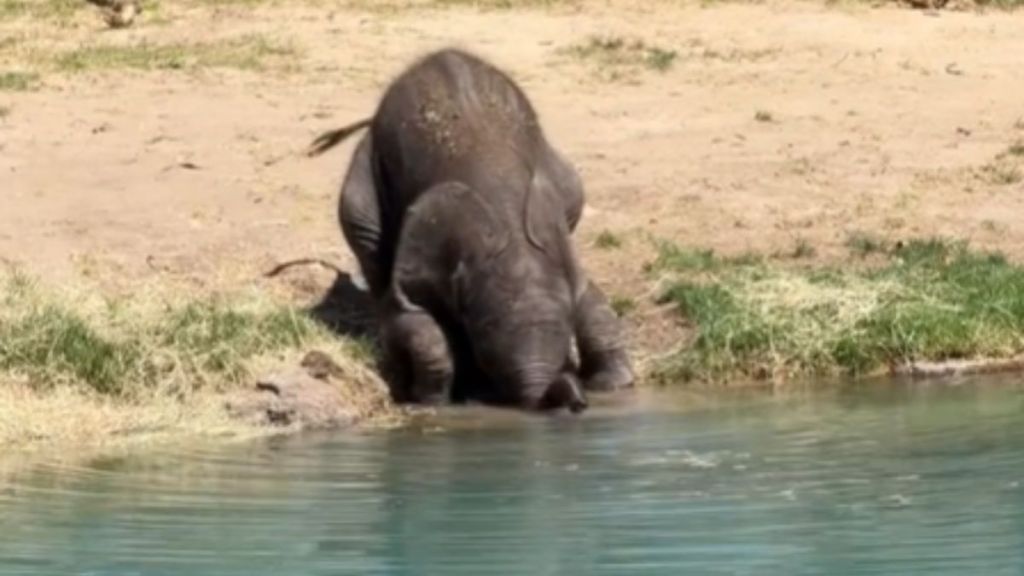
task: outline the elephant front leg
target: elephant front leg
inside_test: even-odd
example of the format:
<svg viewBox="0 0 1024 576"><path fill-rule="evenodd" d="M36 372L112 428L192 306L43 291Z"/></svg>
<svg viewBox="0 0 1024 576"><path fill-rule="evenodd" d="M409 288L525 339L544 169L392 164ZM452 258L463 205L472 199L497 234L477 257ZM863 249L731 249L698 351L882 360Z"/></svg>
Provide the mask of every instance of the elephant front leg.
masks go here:
<svg viewBox="0 0 1024 576"><path fill-rule="evenodd" d="M447 402L450 398L454 374L454 363L448 342L441 328L428 313L420 311L401 311L385 319L383 330L385 361L392 373L392 388L396 401L437 405Z"/></svg>
<svg viewBox="0 0 1024 576"><path fill-rule="evenodd" d="M634 383L635 375L630 359L625 347L625 339L621 323L609 304L603 292L591 281L587 281L587 287L578 305L576 328L577 345L579 349L581 365L580 373L586 390L593 391L608 391L631 387Z"/></svg>

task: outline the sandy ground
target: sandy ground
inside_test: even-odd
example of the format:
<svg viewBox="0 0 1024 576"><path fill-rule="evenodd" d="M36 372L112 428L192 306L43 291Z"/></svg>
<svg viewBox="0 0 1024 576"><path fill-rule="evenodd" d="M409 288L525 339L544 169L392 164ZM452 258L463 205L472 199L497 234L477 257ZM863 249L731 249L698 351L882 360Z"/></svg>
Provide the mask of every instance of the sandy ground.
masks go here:
<svg viewBox="0 0 1024 576"><path fill-rule="evenodd" d="M298 257L322 257L355 268L336 222L337 191L353 143L315 160L298 155L319 131L368 116L387 81L422 52L449 44L471 49L511 72L532 98L552 139L579 167L588 191L588 209L577 235L586 267L609 294L637 298L641 308L630 320L638 355L673 344L671 322L655 310L643 265L654 256L650 237L728 252L786 253L802 240L815 247L817 260L840 259L849 233L862 230L894 238L938 234L958 236L1024 259L1024 228L1017 225L1024 203L1024 183L993 183L980 169L1024 134L1023 13L940 13L795 4L689 6L657 2L593 2L570 8L481 11L472 8L384 10L296 7L181 9L127 30L107 31L98 18L86 12L68 29L23 21L0 23L0 35L41 46L206 40L254 33L292 43L302 51L297 69L265 73L225 70L45 74L40 91L0 93L0 198L0 257L52 282L94 283L104 290L123 290L155 278L201 290L255 283L291 290L296 297L314 299L331 278L306 270L270 281L259 276L274 263ZM678 54L670 70L611 69L563 51L595 34L638 40ZM605 229L625 239L620 249L597 249L593 240Z"/></svg>

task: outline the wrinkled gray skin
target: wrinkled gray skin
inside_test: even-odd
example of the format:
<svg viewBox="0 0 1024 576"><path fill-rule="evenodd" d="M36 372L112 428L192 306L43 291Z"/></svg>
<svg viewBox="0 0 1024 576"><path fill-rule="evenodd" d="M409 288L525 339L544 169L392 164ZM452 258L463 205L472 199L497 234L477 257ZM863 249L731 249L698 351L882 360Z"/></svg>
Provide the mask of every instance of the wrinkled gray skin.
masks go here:
<svg viewBox="0 0 1024 576"><path fill-rule="evenodd" d="M568 408L574 412L586 408L585 390L609 390L632 386L634 377L618 321L599 288L586 278L574 253L570 237L582 214L585 194L576 171L548 144L526 95L504 74L476 57L457 50L443 50L418 61L391 84L356 149L343 185L339 214L344 236L356 255L369 287L381 306L384 351L395 372L393 387L397 399L434 404L451 399L457 366L483 372L463 394L494 403L537 409ZM317 154L335 145L366 122L324 134ZM573 338L578 346L579 366L573 358Z"/></svg>

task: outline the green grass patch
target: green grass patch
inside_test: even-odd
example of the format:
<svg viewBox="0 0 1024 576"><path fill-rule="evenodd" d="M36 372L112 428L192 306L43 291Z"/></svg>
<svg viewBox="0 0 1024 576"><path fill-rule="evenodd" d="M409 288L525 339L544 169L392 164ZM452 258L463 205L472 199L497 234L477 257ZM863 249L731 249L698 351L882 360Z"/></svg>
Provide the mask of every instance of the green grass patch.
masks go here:
<svg viewBox="0 0 1024 576"><path fill-rule="evenodd" d="M649 270L671 270L683 272L702 271L708 271L716 269L723 263L716 255L713 250L689 249L684 249L672 244L667 243L659 246L657 258Z"/></svg>
<svg viewBox="0 0 1024 576"><path fill-rule="evenodd" d="M31 72L0 72L0 91L15 92L21 92L34 90L38 87L39 79L39 75Z"/></svg>
<svg viewBox="0 0 1024 576"><path fill-rule="evenodd" d="M764 259L761 255L753 253L747 253L736 256L723 257L715 254L713 250L707 249L684 249L670 243L660 243L658 247L658 255L654 262L644 266L647 272L656 272L669 270L677 272L712 272L724 268L738 266L758 266L764 263Z"/></svg>
<svg viewBox="0 0 1024 576"><path fill-rule="evenodd" d="M614 233L605 229L599 234L595 240L595 246L600 249L607 250L622 248L623 243L622 239Z"/></svg>
<svg viewBox="0 0 1024 576"><path fill-rule="evenodd" d="M620 79L639 69L645 69L664 73L673 66L678 56L676 51L650 45L641 40L630 40L619 37L592 36L583 43L570 46L562 51L571 56L594 65L601 76L608 80Z"/></svg>
<svg viewBox="0 0 1024 576"><path fill-rule="evenodd" d="M775 120L774 116L771 112L764 110L757 110L754 117L756 121L763 123L771 123Z"/></svg>
<svg viewBox="0 0 1024 576"><path fill-rule="evenodd" d="M1024 140L1019 140L1009 146L1007 150L1007 154L1011 156L1020 157L1024 157Z"/></svg>
<svg viewBox="0 0 1024 576"><path fill-rule="evenodd" d="M290 45L280 44L258 35L248 36L215 42L158 44L142 43L131 45L92 45L53 55L50 62L57 70L70 73L124 69L145 70L193 70L209 68L225 68L261 71L272 67L289 65L297 55L296 49Z"/></svg>
<svg viewBox="0 0 1024 576"><path fill-rule="evenodd" d="M611 298L610 305L617 316L622 317L628 315L637 309L637 303L633 298L626 296L616 295Z"/></svg>
<svg viewBox="0 0 1024 576"><path fill-rule="evenodd" d="M360 348L348 341L340 341L301 309L253 298L208 297L172 302L135 300L113 301L43 292L37 285L20 274L10 274L0 285L0 380L27 379L37 386L82 385L103 394L122 396L159 389L180 390L209 388L218 389L244 382L252 376L251 368L262 360L315 346L327 349L344 346L343 362L364 357Z"/></svg>
<svg viewBox="0 0 1024 576"><path fill-rule="evenodd" d="M966 244L941 240L917 240L887 251L885 264L873 269L783 269L760 263L739 263L721 259L706 251L692 252L665 246L652 269L675 278L663 294L663 302L674 303L679 313L696 327L693 343L660 364L654 372L657 379L666 383L693 380L719 381L730 378L869 373L898 362L979 357L1003 357L1024 351L1024 268L1008 262L1001 254L971 251Z"/></svg>

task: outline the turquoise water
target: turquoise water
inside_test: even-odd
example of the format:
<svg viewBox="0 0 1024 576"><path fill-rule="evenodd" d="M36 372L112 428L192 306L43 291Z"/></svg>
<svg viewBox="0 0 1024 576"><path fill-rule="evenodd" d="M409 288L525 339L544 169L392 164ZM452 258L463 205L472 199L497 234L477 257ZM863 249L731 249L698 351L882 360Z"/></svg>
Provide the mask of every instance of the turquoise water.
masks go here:
<svg viewBox="0 0 1024 576"><path fill-rule="evenodd" d="M579 418L545 418L467 409L401 431L309 435L236 446L143 453L98 460L78 468L46 463L0 483L0 574L177 575L424 575L512 574L517 575L846 574L1024 574L1024 392L1007 381L985 385L859 387L809 395L720 398L696 403L668 396L646 397L640 406L601 407Z"/></svg>

